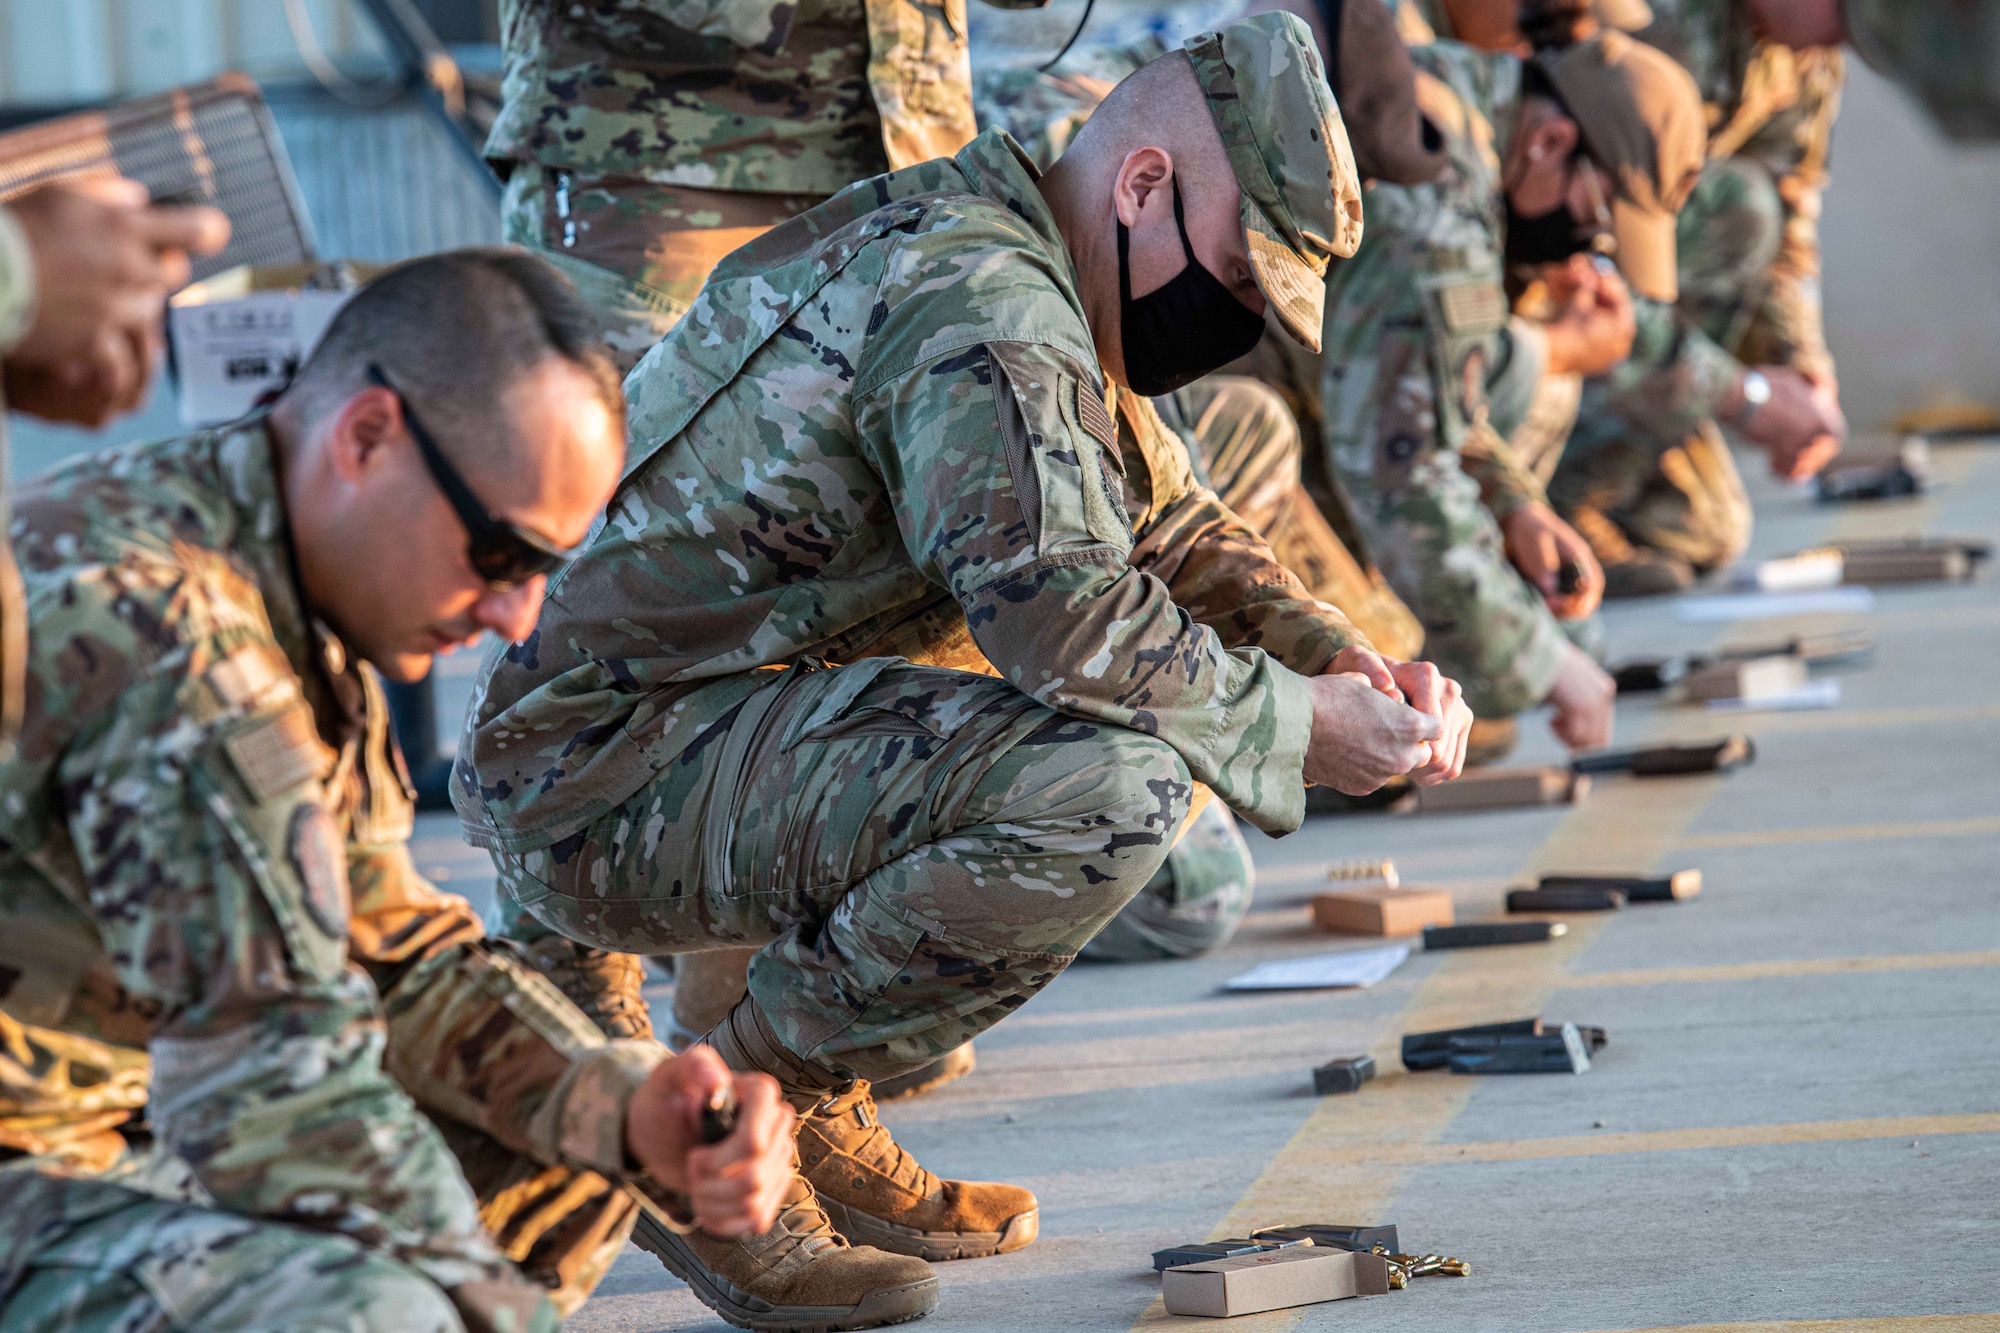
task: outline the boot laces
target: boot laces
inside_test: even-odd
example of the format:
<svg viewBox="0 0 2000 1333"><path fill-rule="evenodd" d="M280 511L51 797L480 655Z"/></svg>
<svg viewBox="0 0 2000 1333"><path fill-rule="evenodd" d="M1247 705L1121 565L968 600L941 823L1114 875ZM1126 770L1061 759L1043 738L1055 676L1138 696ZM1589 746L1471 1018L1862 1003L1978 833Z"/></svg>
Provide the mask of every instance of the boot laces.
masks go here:
<svg viewBox="0 0 2000 1333"><path fill-rule="evenodd" d="M895 1184L921 1197L929 1197L941 1191L943 1182L906 1151L880 1121L869 1084L863 1080L849 1093L828 1096L815 1110L815 1118L821 1121L822 1127L845 1154L864 1162L885 1175Z"/></svg>
<svg viewBox="0 0 2000 1333"><path fill-rule="evenodd" d="M825 1250L848 1244L834 1228L810 1182L795 1173L792 1194L778 1215L776 1227L793 1237L810 1254L816 1255Z"/></svg>

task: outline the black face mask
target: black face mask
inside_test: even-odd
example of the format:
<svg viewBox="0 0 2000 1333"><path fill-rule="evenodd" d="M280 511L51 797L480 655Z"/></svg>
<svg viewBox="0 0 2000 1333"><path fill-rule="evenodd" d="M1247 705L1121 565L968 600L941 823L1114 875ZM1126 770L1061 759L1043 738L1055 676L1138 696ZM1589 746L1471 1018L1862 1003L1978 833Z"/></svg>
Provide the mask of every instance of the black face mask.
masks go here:
<svg viewBox="0 0 2000 1333"><path fill-rule="evenodd" d="M1507 204L1506 258L1510 264L1531 266L1561 262L1592 247L1591 231L1579 223L1565 203L1546 215L1526 217L1518 213L1510 199Z"/></svg>
<svg viewBox="0 0 2000 1333"><path fill-rule="evenodd" d="M1147 398L1170 393L1250 352L1262 336L1265 323L1198 261L1186 233L1177 178L1173 181L1175 219L1186 258L1185 268L1158 289L1136 300L1131 296L1128 264L1129 232L1121 220L1117 224L1121 309L1121 338L1127 385Z"/></svg>

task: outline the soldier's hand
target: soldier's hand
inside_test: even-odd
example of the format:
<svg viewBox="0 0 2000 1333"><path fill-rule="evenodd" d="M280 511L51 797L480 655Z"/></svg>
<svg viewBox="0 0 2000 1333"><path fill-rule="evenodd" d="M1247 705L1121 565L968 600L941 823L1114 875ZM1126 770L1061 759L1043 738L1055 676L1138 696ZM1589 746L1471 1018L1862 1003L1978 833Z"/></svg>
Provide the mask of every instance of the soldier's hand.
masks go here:
<svg viewBox="0 0 2000 1333"><path fill-rule="evenodd" d="M1357 671L1325 674L1309 679L1313 702L1312 733L1304 767L1305 779L1356 796L1371 794L1393 778L1428 768L1439 760L1432 743L1447 741L1446 728L1438 718L1390 698L1365 674Z"/></svg>
<svg viewBox="0 0 2000 1333"><path fill-rule="evenodd" d="M160 353L165 297L188 281L191 255L215 254L228 241L227 217L211 207L150 207L144 186L129 180L106 179L40 188L8 206L26 234L35 256L39 300L34 322L6 362L10 405L55 419L97 424L142 402Z"/></svg>
<svg viewBox="0 0 2000 1333"><path fill-rule="evenodd" d="M1566 621L1581 620L1598 610L1604 591L1604 573L1591 547L1576 531L1543 503L1530 503L1515 509L1501 525L1508 557L1523 578L1540 592L1555 618Z"/></svg>
<svg viewBox="0 0 2000 1333"><path fill-rule="evenodd" d="M1617 273L1598 266L1589 255L1574 255L1557 280L1550 281L1550 291L1558 295L1558 312L1543 325L1548 351L1547 371L1552 374L1575 374L1589 377L1607 372L1628 358L1636 332L1636 317L1629 289Z"/></svg>
<svg viewBox="0 0 2000 1333"><path fill-rule="evenodd" d="M1442 729L1440 736L1429 743L1429 759L1408 775L1424 786L1456 778L1462 772L1466 743L1474 716L1462 698L1462 687L1430 663L1402 661L1365 648L1351 647L1342 650L1327 668L1327 674L1359 674L1380 693L1437 719Z"/></svg>
<svg viewBox="0 0 2000 1333"><path fill-rule="evenodd" d="M1551 730L1572 751L1590 750L1608 745L1612 738L1616 685L1613 679L1584 652L1572 644L1565 642L1561 667L1546 701L1554 707Z"/></svg>
<svg viewBox="0 0 2000 1333"><path fill-rule="evenodd" d="M656 1181L687 1196L700 1227L725 1240L769 1231L794 1173L793 1161L796 1115L773 1079L763 1075L732 1072L710 1047L698 1046L656 1067L629 1104L626 1117L626 1147ZM701 1115L724 1087L733 1090L736 1101L735 1125L728 1137L713 1145L701 1145Z"/></svg>
<svg viewBox="0 0 2000 1333"><path fill-rule="evenodd" d="M1741 433L1766 449L1774 475L1786 481L1800 481L1815 475L1837 456L1847 437L1848 425L1834 394L1790 366L1768 365L1756 367L1770 385L1770 396L1741 428ZM1739 420L1744 409L1740 386L1722 406L1726 420Z"/></svg>

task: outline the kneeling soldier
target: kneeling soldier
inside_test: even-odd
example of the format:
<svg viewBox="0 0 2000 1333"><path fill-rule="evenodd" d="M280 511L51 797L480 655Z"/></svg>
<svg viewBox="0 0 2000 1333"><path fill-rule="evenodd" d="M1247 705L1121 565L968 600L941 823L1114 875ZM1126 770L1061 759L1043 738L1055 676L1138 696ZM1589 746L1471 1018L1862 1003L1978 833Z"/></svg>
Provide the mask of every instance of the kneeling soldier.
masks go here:
<svg viewBox="0 0 2000 1333"><path fill-rule="evenodd" d="M1295 337L1316 345L1327 263L1359 242L1358 180L1308 32L1292 15L1266 15L1206 36L1129 77L1043 177L1003 132L986 132L956 156L868 180L768 233L722 262L691 312L632 373L633 460L604 524L579 561L555 581L536 632L486 666L453 783L469 836L495 851L503 886L548 926L597 947L647 954L759 943L746 997L706 1037L733 1068L773 1073L801 1113L802 1167L847 1238L930 1258L971 1257L1019 1248L1037 1234L1036 1199L1018 1187L942 1180L911 1160L876 1119L868 1082L918 1068L998 1022L1049 982L1159 868L1188 809L1193 780L1266 831L1298 827L1308 780L1366 793L1399 773L1439 782L1458 770L1470 714L1434 668L1383 660L1191 474L1186 450L1147 403L1242 354L1262 333L1267 299ZM861 1293L821 1276L823 1231L802 1232L803 1212L752 1243L660 1238L662 1257L700 1289L743 1292L732 1319L834 1323ZM906 660L966 633L1001 678Z"/></svg>
<svg viewBox="0 0 2000 1333"><path fill-rule="evenodd" d="M733 1236L767 1229L790 1180L792 1114L771 1082L641 1041L607 1041L553 988L484 939L469 905L433 890L410 863L411 808L374 668L396 680L421 676L435 654L489 630L513 639L533 626L545 579L602 508L623 454L622 398L587 307L540 260L488 250L423 260L378 280L343 309L310 363L269 412L214 432L85 458L24 489L13 529L28 594L31 651L27 713L17 756L0 771L0 1061L16 1061L0 1121L61 1122L73 1087L102 1128L126 1127L143 1103L158 1145L152 1155L0 1153L0 1327L537 1329L580 1302L621 1246L639 1203L626 1185L647 1175L666 1212ZM702 1107L735 1084L738 1128L720 1145L697 1148ZM125 1054L93 1078L72 1056L108 1046Z"/></svg>

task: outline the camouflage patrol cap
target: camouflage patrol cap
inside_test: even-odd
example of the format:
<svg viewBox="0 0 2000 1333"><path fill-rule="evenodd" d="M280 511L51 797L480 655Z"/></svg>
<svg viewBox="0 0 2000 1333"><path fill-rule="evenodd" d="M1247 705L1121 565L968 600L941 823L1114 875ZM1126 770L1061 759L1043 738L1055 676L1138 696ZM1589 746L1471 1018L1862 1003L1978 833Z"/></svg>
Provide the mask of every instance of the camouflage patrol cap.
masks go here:
<svg viewBox="0 0 2000 1333"><path fill-rule="evenodd" d="M1292 13L1271 12L1244 19L1187 41L1186 50L1242 192L1242 215L1248 252L1258 285L1286 330L1301 344L1318 352L1325 297L1325 277L1332 257L1350 257L1360 245L1362 226L1360 184L1348 138L1308 27Z"/></svg>

